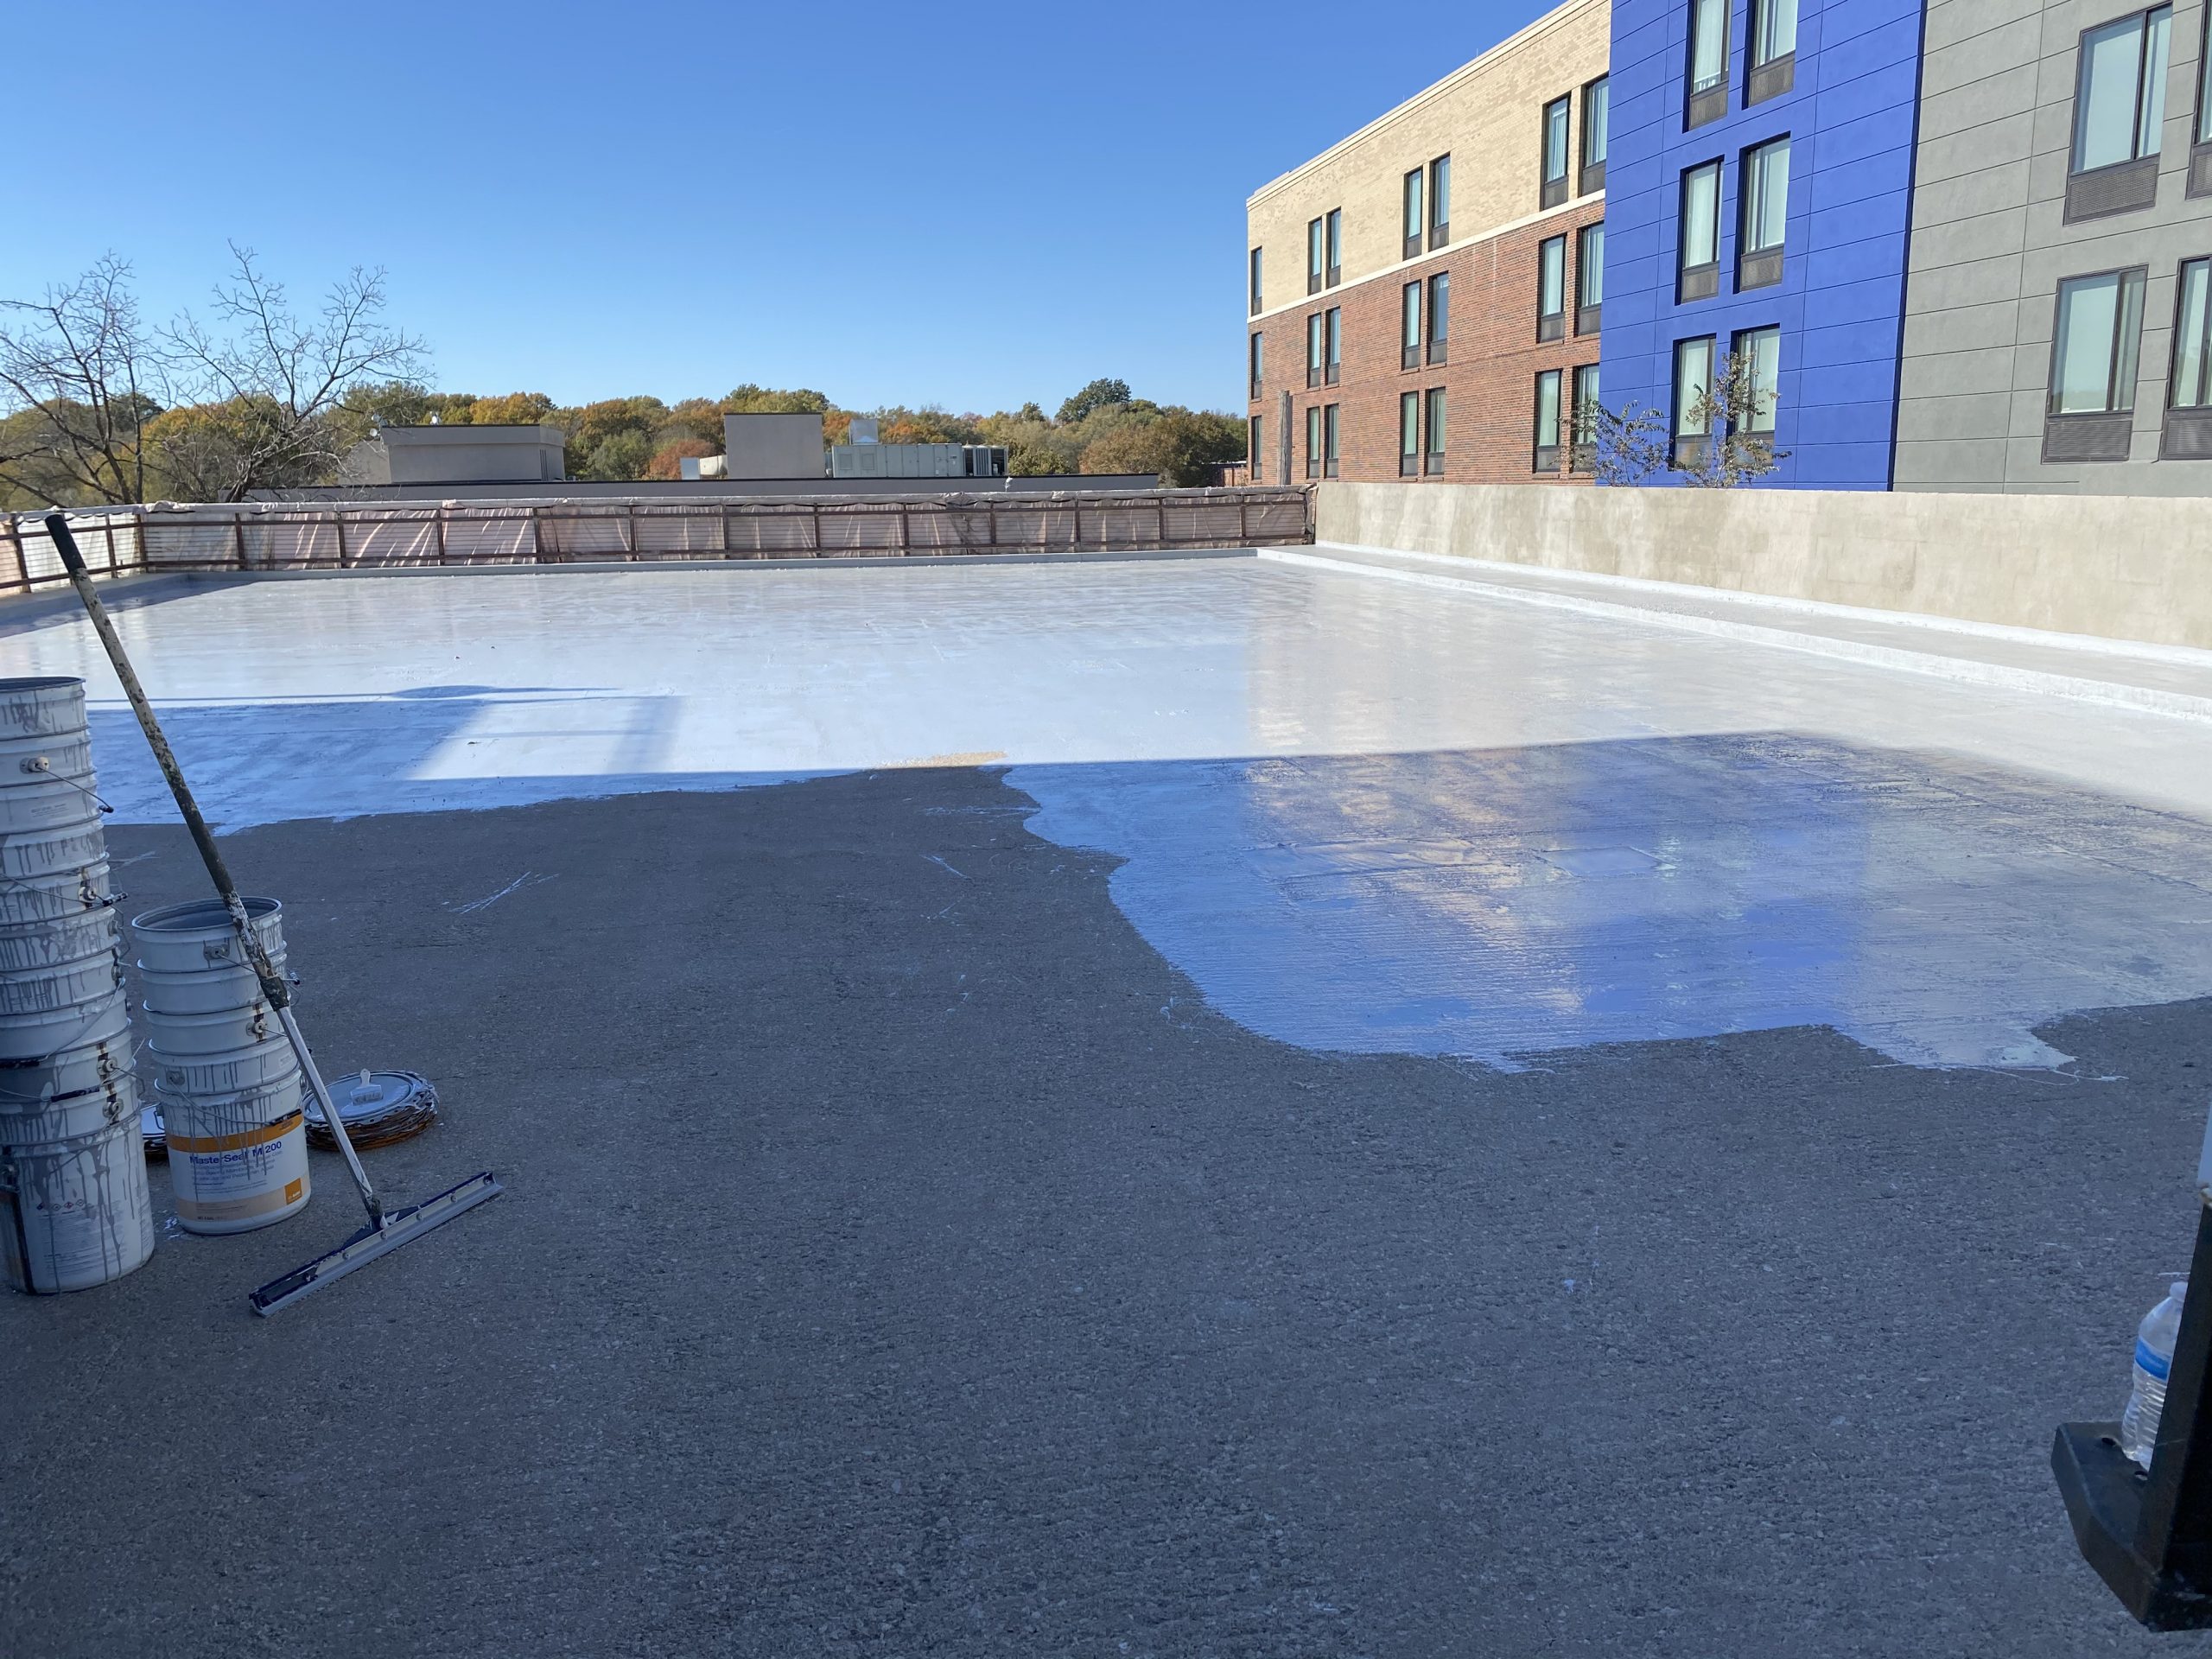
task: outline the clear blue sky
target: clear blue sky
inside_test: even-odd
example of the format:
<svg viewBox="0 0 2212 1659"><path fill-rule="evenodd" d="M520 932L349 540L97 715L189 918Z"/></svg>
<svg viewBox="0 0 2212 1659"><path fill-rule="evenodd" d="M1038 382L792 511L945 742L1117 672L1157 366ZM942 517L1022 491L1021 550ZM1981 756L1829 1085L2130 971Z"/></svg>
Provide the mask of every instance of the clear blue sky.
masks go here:
<svg viewBox="0 0 2212 1659"><path fill-rule="evenodd" d="M0 188L11 234L0 243L0 296L25 296L112 249L134 262L150 315L200 301L238 239L304 299L352 263L386 268L394 318L429 338L437 385L481 393L539 390L566 404L631 393L716 396L739 382L815 386L846 407L931 403L976 411L1059 399L1094 375L1117 374L1159 401L1240 409L1244 197L1253 189L1539 15L1537 0L1490 0L1394 17L1363 6L1287 0L1264 9L1135 2L1116 6L799 4L237 3L129 0L99 6L19 5L9 17L15 149Z"/></svg>

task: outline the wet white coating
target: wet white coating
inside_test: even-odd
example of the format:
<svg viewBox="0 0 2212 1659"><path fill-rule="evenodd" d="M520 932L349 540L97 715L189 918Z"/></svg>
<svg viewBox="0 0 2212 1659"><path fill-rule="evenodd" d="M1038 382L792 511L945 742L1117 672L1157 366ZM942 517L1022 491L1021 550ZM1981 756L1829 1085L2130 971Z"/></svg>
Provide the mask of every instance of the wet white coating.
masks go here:
<svg viewBox="0 0 2212 1659"><path fill-rule="evenodd" d="M2212 774L2204 724L1335 571L1218 560L963 568L496 574L207 585L117 617L209 813L227 829L289 818L492 805L671 787L715 788L894 766L1010 764L1041 836L1120 855L1111 891L1135 926L1220 1009L1268 1035L1308 1046L1488 1058L1590 1043L1827 1023L1897 1058L1923 1063L2053 1064L2031 1028L2060 1013L2212 992ZM4 673L85 675L103 785L124 823L173 815L87 628L55 613L0 632Z"/></svg>

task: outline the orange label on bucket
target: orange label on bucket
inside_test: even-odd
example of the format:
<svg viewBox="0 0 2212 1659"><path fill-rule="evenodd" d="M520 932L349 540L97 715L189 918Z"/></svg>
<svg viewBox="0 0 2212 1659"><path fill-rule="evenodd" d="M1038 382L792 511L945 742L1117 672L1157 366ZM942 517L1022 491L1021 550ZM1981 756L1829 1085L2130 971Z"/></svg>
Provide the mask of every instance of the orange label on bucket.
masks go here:
<svg viewBox="0 0 2212 1659"><path fill-rule="evenodd" d="M240 1150L280 1139L302 1122L302 1115L296 1111L276 1122L238 1133L207 1136L186 1136L169 1132L165 1137L168 1147L188 1153L208 1153Z"/></svg>

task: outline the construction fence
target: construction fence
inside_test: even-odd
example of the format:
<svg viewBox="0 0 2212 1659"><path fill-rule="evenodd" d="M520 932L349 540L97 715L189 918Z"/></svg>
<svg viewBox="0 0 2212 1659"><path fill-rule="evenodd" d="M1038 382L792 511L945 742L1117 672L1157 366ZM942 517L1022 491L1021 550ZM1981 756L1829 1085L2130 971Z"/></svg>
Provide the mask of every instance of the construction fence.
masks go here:
<svg viewBox="0 0 2212 1659"><path fill-rule="evenodd" d="M543 564L906 556L912 555L1104 553L1300 543L1312 540L1311 494L1300 487L999 494L983 493L884 498L554 499L537 502L171 505L124 507L72 513L72 531L95 575L187 572L262 572ZM0 594L29 592L67 579L39 515L0 515Z"/></svg>

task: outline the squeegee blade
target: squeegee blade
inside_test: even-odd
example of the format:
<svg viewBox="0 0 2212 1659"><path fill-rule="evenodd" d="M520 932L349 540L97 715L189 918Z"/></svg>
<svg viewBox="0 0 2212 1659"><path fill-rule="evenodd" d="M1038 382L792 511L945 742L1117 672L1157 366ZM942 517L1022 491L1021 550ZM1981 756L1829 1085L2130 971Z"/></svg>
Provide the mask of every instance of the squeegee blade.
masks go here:
<svg viewBox="0 0 2212 1659"><path fill-rule="evenodd" d="M472 1208L499 1195L504 1190L491 1171L483 1172L415 1206L391 1212L381 1227L368 1226L340 1247L250 1294L254 1312L264 1317L406 1244Z"/></svg>

